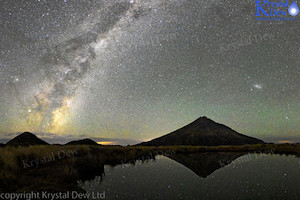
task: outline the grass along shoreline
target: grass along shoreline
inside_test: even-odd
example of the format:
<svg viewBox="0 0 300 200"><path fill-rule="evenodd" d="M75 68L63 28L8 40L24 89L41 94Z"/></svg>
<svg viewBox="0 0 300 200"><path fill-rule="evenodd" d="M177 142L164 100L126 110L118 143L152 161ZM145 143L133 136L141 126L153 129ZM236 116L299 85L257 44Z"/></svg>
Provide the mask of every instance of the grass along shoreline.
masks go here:
<svg viewBox="0 0 300 200"><path fill-rule="evenodd" d="M300 144L256 144L252 145L243 145L235 146L231 145L217 146L145 146L112 146L78 145L69 145L65 146L55 145L39 145L26 147L20 146L18 147L8 146L0 148L0 168L7 164L12 166L23 161L21 159L40 159L46 157L51 157L57 160L59 160L71 157L77 157L93 155L100 155L108 164L115 163L119 163L119 161L126 162L133 159L137 159L144 156L173 153L186 153L209 152L237 152L268 153L292 155L300 156Z"/></svg>

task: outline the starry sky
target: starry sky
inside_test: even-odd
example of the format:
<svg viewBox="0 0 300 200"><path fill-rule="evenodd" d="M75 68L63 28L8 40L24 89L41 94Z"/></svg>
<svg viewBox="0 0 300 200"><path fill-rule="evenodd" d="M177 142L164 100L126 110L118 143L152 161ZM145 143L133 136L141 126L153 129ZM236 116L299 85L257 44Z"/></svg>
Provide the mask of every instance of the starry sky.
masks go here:
<svg viewBox="0 0 300 200"><path fill-rule="evenodd" d="M29 131L52 138L80 137L103 138L103 140L145 141L163 135L179 128L202 116L206 116L241 133L268 141L300 141L300 76L299 19L290 21L268 21L256 20L256 4L254 0L229 1L225 0L108 0L0 0L0 137L6 138L20 132Z"/></svg>

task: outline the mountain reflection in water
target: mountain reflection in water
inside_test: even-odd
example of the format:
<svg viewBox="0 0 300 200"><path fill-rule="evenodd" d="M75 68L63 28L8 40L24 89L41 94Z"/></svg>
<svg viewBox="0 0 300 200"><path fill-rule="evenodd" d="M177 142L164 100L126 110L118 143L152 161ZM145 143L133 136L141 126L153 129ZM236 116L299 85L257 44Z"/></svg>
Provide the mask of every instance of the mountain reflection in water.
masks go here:
<svg viewBox="0 0 300 200"><path fill-rule="evenodd" d="M191 170L199 176L203 178L205 178L220 168L224 167L239 157L244 155L247 153L241 152L217 152L219 153L211 152L204 152L206 153L202 153L180 154L176 154L168 156L166 157L168 157L183 165Z"/></svg>
<svg viewBox="0 0 300 200"><path fill-rule="evenodd" d="M80 181L78 185L88 193L97 192L106 192L106 199L211 199L299 199L300 193L298 187L300 184L300 159L294 156L285 156L274 154L231 152L207 152L205 153L179 154L164 156L157 156L156 159L148 160L137 160L128 164L117 165L113 167L106 164L104 168L105 172L103 178L97 177L89 181Z"/></svg>

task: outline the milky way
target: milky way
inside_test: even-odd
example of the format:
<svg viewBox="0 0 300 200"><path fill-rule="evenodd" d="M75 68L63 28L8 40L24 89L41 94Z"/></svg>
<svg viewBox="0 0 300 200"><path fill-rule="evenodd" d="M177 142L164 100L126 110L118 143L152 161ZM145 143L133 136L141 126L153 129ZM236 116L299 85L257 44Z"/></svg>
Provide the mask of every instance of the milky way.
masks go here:
<svg viewBox="0 0 300 200"><path fill-rule="evenodd" d="M163 1L116 0L110 1L41 0L29 1L6 0L1 2L0 61L0 133L3 137L10 133L29 131L37 133L50 133L61 136L67 135L141 140L145 140L165 134L178 128L201 116L206 116L245 134L270 141L287 140L299 140L300 134L300 82L299 78L300 50L299 21L256 21L256 1L187 1L183 0Z"/></svg>

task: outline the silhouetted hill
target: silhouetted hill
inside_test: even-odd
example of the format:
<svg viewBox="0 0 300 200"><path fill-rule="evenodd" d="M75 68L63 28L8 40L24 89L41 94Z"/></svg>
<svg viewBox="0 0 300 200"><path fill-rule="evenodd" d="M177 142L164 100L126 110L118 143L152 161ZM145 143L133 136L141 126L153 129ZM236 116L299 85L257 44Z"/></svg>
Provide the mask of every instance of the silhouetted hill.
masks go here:
<svg viewBox="0 0 300 200"><path fill-rule="evenodd" d="M5 145L6 144L0 143L0 147L4 147Z"/></svg>
<svg viewBox="0 0 300 200"><path fill-rule="evenodd" d="M39 145L49 145L48 143L40 139L35 135L31 133L27 132L25 132L17 136L8 142L7 141L6 146L22 146Z"/></svg>
<svg viewBox="0 0 300 200"><path fill-rule="evenodd" d="M137 145L152 146L156 146L179 145L199 145L207 146L230 145L236 145L251 144L264 143L263 141L258 139L241 134L224 125L217 123L212 120L205 117L201 117L189 124L173 132L158 138L152 140L148 142L144 142Z"/></svg>
<svg viewBox="0 0 300 200"><path fill-rule="evenodd" d="M82 140L72 141L67 143L66 145L100 145L94 141L90 139L84 139Z"/></svg>

